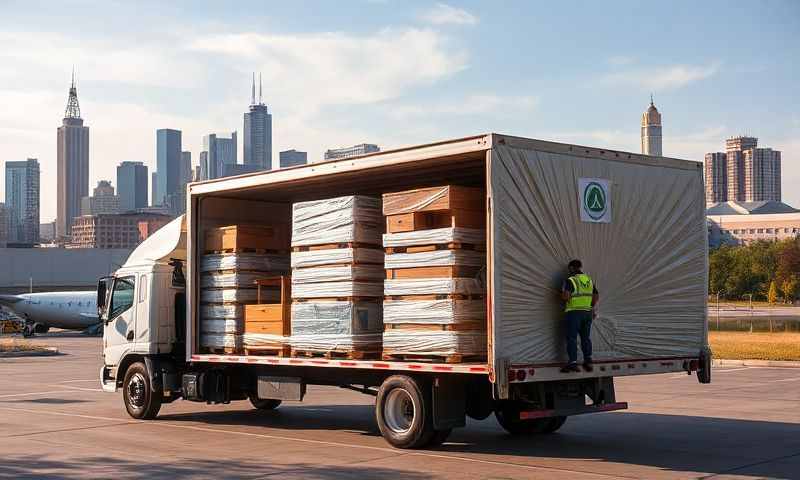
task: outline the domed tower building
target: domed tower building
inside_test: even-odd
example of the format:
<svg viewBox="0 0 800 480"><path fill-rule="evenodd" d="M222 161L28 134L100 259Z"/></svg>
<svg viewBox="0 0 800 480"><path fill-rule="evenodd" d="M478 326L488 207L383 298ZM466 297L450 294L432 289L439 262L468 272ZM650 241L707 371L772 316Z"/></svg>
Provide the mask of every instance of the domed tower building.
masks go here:
<svg viewBox="0 0 800 480"><path fill-rule="evenodd" d="M661 115L654 105L652 95L651 96L651 101L649 106L642 116L641 127L641 150L643 154L654 156L662 156L662 128Z"/></svg>

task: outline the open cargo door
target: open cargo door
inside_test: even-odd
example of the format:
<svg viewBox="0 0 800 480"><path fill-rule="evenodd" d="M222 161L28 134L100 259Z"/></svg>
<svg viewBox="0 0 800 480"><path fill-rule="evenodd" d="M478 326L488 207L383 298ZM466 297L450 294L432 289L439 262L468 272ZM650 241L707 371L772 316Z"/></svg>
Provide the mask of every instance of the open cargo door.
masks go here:
<svg viewBox="0 0 800 480"><path fill-rule="evenodd" d="M501 398L507 389L506 371L509 366L543 366L566 362L563 304L558 296L569 259L577 258L583 261L584 271L593 277L600 294L600 303L592 331L595 361L626 360L696 356L706 342L707 266L707 244L701 164L664 158L647 157L499 136L490 153L489 177L491 209L493 369Z"/></svg>

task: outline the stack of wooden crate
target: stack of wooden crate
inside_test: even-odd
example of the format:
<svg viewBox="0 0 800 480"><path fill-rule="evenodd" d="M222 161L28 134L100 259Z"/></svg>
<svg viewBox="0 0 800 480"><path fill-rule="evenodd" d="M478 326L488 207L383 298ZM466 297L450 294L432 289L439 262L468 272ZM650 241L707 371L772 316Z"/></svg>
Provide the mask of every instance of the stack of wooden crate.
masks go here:
<svg viewBox="0 0 800 480"><path fill-rule="evenodd" d="M259 293L256 282L263 279L287 274L289 269L289 228L287 224L270 226L239 225L211 228L206 231L204 242L205 253L200 261L200 346L211 352L238 353L246 346L246 305L259 303L259 295L265 303L280 302L280 285L264 289Z"/></svg>
<svg viewBox="0 0 800 480"><path fill-rule="evenodd" d="M383 254L381 249L382 217L379 197L349 196L294 204L293 209L291 266L292 270L291 342L293 355L356 358L365 358L379 355L382 328Z"/></svg>
<svg viewBox="0 0 800 480"><path fill-rule="evenodd" d="M457 186L443 186L386 194L382 198L387 231L382 240L385 250L385 269L383 358L387 360L429 360L455 363L486 357L485 255L486 219L485 195L482 189Z"/></svg>

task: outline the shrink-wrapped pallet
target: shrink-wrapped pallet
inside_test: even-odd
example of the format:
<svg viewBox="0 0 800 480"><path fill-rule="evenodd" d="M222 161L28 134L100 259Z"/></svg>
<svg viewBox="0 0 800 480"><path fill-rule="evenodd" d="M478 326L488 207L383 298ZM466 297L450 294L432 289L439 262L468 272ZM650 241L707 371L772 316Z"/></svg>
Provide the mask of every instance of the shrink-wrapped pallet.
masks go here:
<svg viewBox="0 0 800 480"><path fill-rule="evenodd" d="M464 300L449 298L429 300L385 300L383 306L383 318L384 324L438 324L443 325L486 322L486 302L482 299L468 299Z"/></svg>
<svg viewBox="0 0 800 480"><path fill-rule="evenodd" d="M200 296L201 303L230 303L247 304L256 303L258 299L258 293L256 288L222 288L216 289L207 288L201 289ZM265 303L274 303L280 301L280 292L273 290L261 290L261 301Z"/></svg>
<svg viewBox="0 0 800 480"><path fill-rule="evenodd" d="M377 282L337 281L339 282L324 282L293 284L292 289L292 299L299 299L330 298L355 297L369 297L380 298L384 290L383 283Z"/></svg>
<svg viewBox="0 0 800 480"><path fill-rule="evenodd" d="M345 282L349 281L358 282L366 282L381 283L384 276L384 270L382 265L357 265L348 264L344 265L326 266L308 268L298 268L293 270L292 279L292 284L295 285L328 282Z"/></svg>
<svg viewBox="0 0 800 480"><path fill-rule="evenodd" d="M293 213L291 245L294 247L352 242L379 245L382 229L381 198L357 195L328 199L295 203L292 209Z"/></svg>
<svg viewBox="0 0 800 480"><path fill-rule="evenodd" d="M242 333L242 323L240 319L232 319L218 318L216 319L205 319L200 321L200 331L209 334L221 334L225 333L230 334L238 334Z"/></svg>
<svg viewBox="0 0 800 480"><path fill-rule="evenodd" d="M447 249L413 253L399 253L387 254L385 257L385 269L427 267L436 266L471 266L480 267L485 265L486 257L483 252L468 250L445 250Z"/></svg>
<svg viewBox="0 0 800 480"><path fill-rule="evenodd" d="M448 356L454 355L467 356L485 356L487 351L486 330L472 331L419 331L395 329L385 331L383 337L383 346L384 352L393 355L425 355Z"/></svg>
<svg viewBox="0 0 800 480"><path fill-rule="evenodd" d="M409 278L403 279L384 279L384 292L386 296L427 295L483 295L486 291L483 280L476 278L423 278L421 279Z"/></svg>
<svg viewBox="0 0 800 480"><path fill-rule="evenodd" d="M200 346L203 347L218 349L224 349L239 350L242 346L242 340L241 335L226 333L200 333Z"/></svg>
<svg viewBox="0 0 800 480"><path fill-rule="evenodd" d="M293 348L306 351L347 351L354 350L376 352L380 349L382 326L382 309L379 302L366 302L339 301L335 302L314 302L292 303L292 329L291 344Z"/></svg>
<svg viewBox="0 0 800 480"><path fill-rule="evenodd" d="M289 254L235 253L224 253L220 254L206 254L201 257L200 266L200 272L226 271L230 270L245 271L272 272L285 272L289 270Z"/></svg>
<svg viewBox="0 0 800 480"><path fill-rule="evenodd" d="M297 268L316 267L321 266L350 264L375 265L382 265L384 260L384 254L383 250L372 248L332 248L334 249L312 250L301 252L293 252L291 256L291 268Z"/></svg>

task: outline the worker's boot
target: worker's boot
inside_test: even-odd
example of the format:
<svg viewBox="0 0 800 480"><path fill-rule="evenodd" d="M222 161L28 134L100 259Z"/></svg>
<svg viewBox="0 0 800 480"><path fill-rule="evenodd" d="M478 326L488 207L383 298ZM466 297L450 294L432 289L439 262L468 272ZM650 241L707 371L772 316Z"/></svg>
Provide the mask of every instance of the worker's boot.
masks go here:
<svg viewBox="0 0 800 480"><path fill-rule="evenodd" d="M591 360L591 359L584 361L583 366L584 370L588 372L593 372L593 364Z"/></svg>
<svg viewBox="0 0 800 480"><path fill-rule="evenodd" d="M559 370L563 373L578 372L580 372L580 370L576 363L570 363L563 367Z"/></svg>

